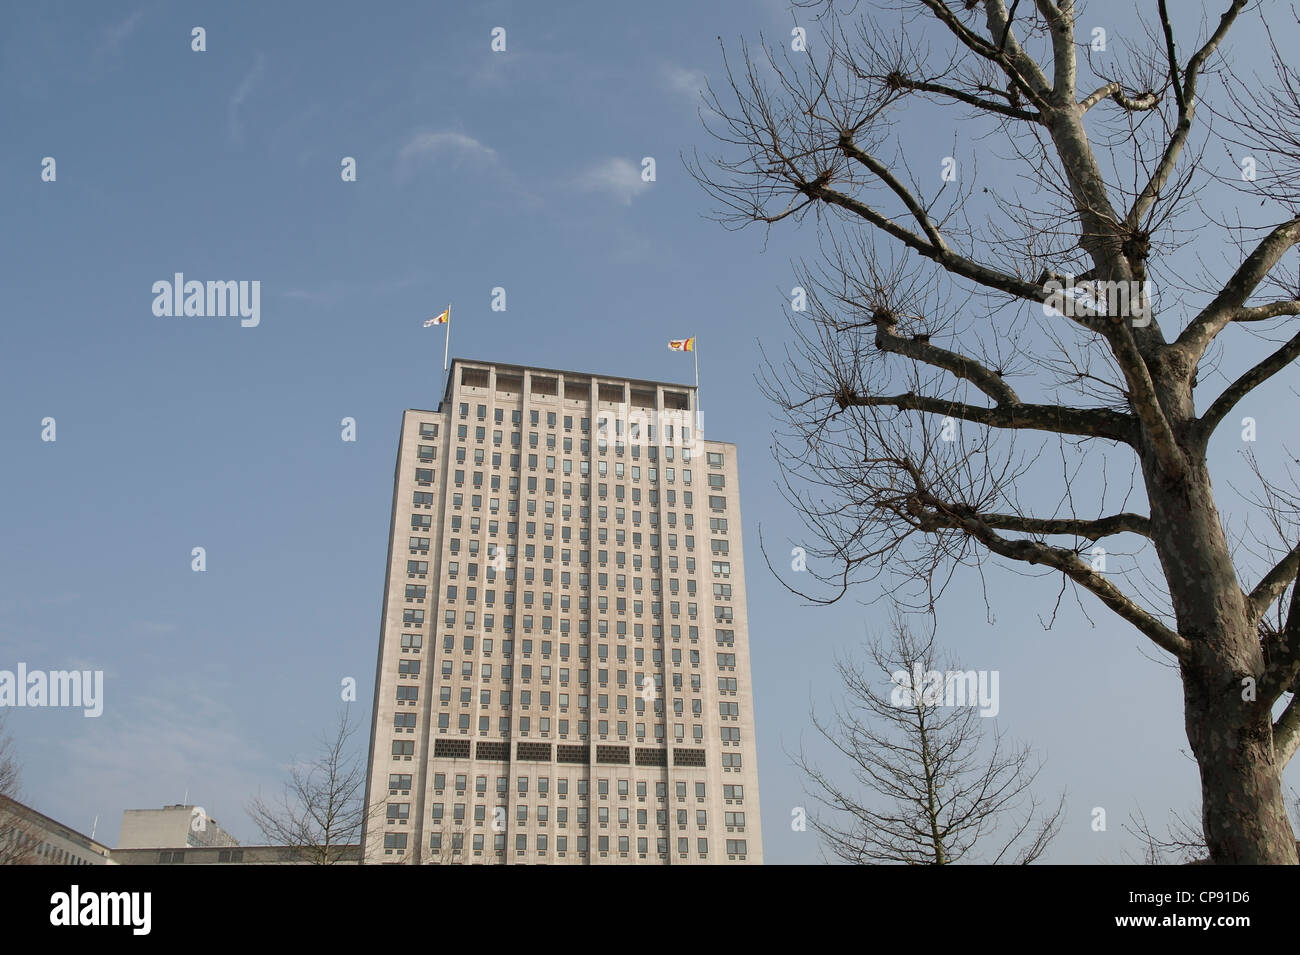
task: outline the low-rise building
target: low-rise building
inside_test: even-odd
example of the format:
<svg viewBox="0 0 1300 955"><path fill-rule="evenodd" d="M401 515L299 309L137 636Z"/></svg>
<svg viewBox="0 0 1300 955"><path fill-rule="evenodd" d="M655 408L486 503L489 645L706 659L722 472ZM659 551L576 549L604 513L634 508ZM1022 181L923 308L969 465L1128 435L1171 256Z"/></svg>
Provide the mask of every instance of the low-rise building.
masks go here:
<svg viewBox="0 0 1300 955"><path fill-rule="evenodd" d="M113 849L112 856L114 862L123 865L212 864L272 865L301 865L310 864L303 851L292 847L272 846L247 846L211 847L165 849ZM356 865L361 864L361 848L359 844L336 847L337 864Z"/></svg>
<svg viewBox="0 0 1300 955"><path fill-rule="evenodd" d="M117 849L175 849L237 846L239 841L222 829L215 819L207 814L203 807L189 804L176 804L157 809L141 809L124 811Z"/></svg>
<svg viewBox="0 0 1300 955"><path fill-rule="evenodd" d="M0 796L0 864L100 865L113 864L108 847L22 803L5 796Z"/></svg>

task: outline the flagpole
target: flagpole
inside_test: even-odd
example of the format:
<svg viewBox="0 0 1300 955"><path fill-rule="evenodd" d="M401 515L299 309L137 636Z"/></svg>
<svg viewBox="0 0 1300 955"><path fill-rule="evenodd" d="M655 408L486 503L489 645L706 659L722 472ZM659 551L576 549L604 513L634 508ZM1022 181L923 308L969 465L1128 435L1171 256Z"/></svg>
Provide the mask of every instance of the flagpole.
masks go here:
<svg viewBox="0 0 1300 955"><path fill-rule="evenodd" d="M697 337L694 342L694 350L693 348L695 371L695 395L696 425L696 438L699 439L701 426L700 419L699 394L699 377L698 354L699 350L698 339Z"/></svg>
<svg viewBox="0 0 1300 955"><path fill-rule="evenodd" d="M451 304L449 303L447 307L447 318L446 322L444 354L444 376L446 375L448 368L449 345Z"/></svg>

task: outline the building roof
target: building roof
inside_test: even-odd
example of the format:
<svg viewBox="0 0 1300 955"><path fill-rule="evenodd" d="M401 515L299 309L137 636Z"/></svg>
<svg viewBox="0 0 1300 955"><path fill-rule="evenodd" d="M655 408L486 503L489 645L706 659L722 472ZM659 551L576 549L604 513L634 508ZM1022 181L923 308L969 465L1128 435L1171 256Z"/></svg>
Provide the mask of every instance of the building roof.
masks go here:
<svg viewBox="0 0 1300 955"><path fill-rule="evenodd" d="M88 836L8 796L0 795L0 807L10 807L11 811L26 818L39 825L49 833L63 837L71 841L83 843L85 847L108 857L111 851L110 847L100 843Z"/></svg>
<svg viewBox="0 0 1300 955"><path fill-rule="evenodd" d="M695 390L696 386L691 384L659 380L634 378L604 373L559 369L507 362L456 357L451 360L444 388L444 400L450 397L452 383L455 379L452 373L458 364L463 365L493 366L499 370L523 371L538 372L549 375L581 377L614 381L625 381L633 385L660 386L691 391Z"/></svg>

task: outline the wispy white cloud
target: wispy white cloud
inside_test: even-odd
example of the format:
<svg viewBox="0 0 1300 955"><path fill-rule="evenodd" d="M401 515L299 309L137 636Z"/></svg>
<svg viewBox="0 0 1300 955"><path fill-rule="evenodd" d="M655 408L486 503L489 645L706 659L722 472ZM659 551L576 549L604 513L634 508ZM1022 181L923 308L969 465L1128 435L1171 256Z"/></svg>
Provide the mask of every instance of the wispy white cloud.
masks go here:
<svg viewBox="0 0 1300 955"><path fill-rule="evenodd" d="M292 300L309 302L310 304L323 305L331 304L338 300L339 295L337 290L329 291L321 289L289 289L281 293L281 297Z"/></svg>
<svg viewBox="0 0 1300 955"><path fill-rule="evenodd" d="M148 808L179 801L187 790L192 802L203 805L226 825L239 822L243 802L259 782L257 770L252 765L258 755L257 744L229 728L238 724L230 706L194 684L164 697L134 697L123 705L107 694L105 713L100 719L86 720L63 738L63 753L79 779L95 779L95 807ZM104 817L104 835L111 834L115 815Z"/></svg>
<svg viewBox="0 0 1300 955"><path fill-rule="evenodd" d="M391 294L422 283L426 281L427 275L413 274L401 278L379 281L375 286L375 292L379 294Z"/></svg>
<svg viewBox="0 0 1300 955"><path fill-rule="evenodd" d="M362 295L393 294L426 281L427 276L419 274L411 274L402 277L386 279L364 284L351 282L329 281L317 287L309 288L296 287L287 289L279 293L282 298L318 306L332 306L354 296Z"/></svg>
<svg viewBox="0 0 1300 955"><path fill-rule="evenodd" d="M125 19L110 26L105 32L105 36L101 51L108 54L115 53L118 49L134 32L145 12L145 8L141 7Z"/></svg>
<svg viewBox="0 0 1300 955"><path fill-rule="evenodd" d="M250 70L244 75L229 101L229 128L230 138L234 143L242 140L242 127L240 121L239 112L242 105L261 80L265 69L265 55L259 52Z"/></svg>
<svg viewBox="0 0 1300 955"><path fill-rule="evenodd" d="M686 98L693 104L699 104L702 92L707 88L707 77L702 71L690 69L673 63L665 63L661 70L661 74L665 85L669 90Z"/></svg>
<svg viewBox="0 0 1300 955"><path fill-rule="evenodd" d="M624 205L629 205L649 188L650 184L642 179L640 166L630 160L620 157L610 157L595 164L585 171L577 181L577 186L584 191L593 192L605 195Z"/></svg>
<svg viewBox="0 0 1300 955"><path fill-rule="evenodd" d="M418 164L445 159L457 164L467 162L489 165L494 165L499 160L496 151L473 137L458 131L445 130L441 131L423 131L415 133L399 150L397 158L399 175L407 174Z"/></svg>

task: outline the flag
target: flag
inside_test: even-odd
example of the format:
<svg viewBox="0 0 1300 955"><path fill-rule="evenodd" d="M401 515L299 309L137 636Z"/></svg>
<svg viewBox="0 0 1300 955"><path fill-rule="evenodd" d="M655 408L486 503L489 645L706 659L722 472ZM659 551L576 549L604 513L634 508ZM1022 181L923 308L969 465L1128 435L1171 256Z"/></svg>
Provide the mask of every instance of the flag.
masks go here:
<svg viewBox="0 0 1300 955"><path fill-rule="evenodd" d="M424 327L429 327L438 324L447 324L449 321L449 308L436 316L427 320L424 324Z"/></svg>
<svg viewBox="0 0 1300 955"><path fill-rule="evenodd" d="M679 340L671 340L668 344L668 348L674 351L693 352L695 347L695 336L690 338Z"/></svg>

